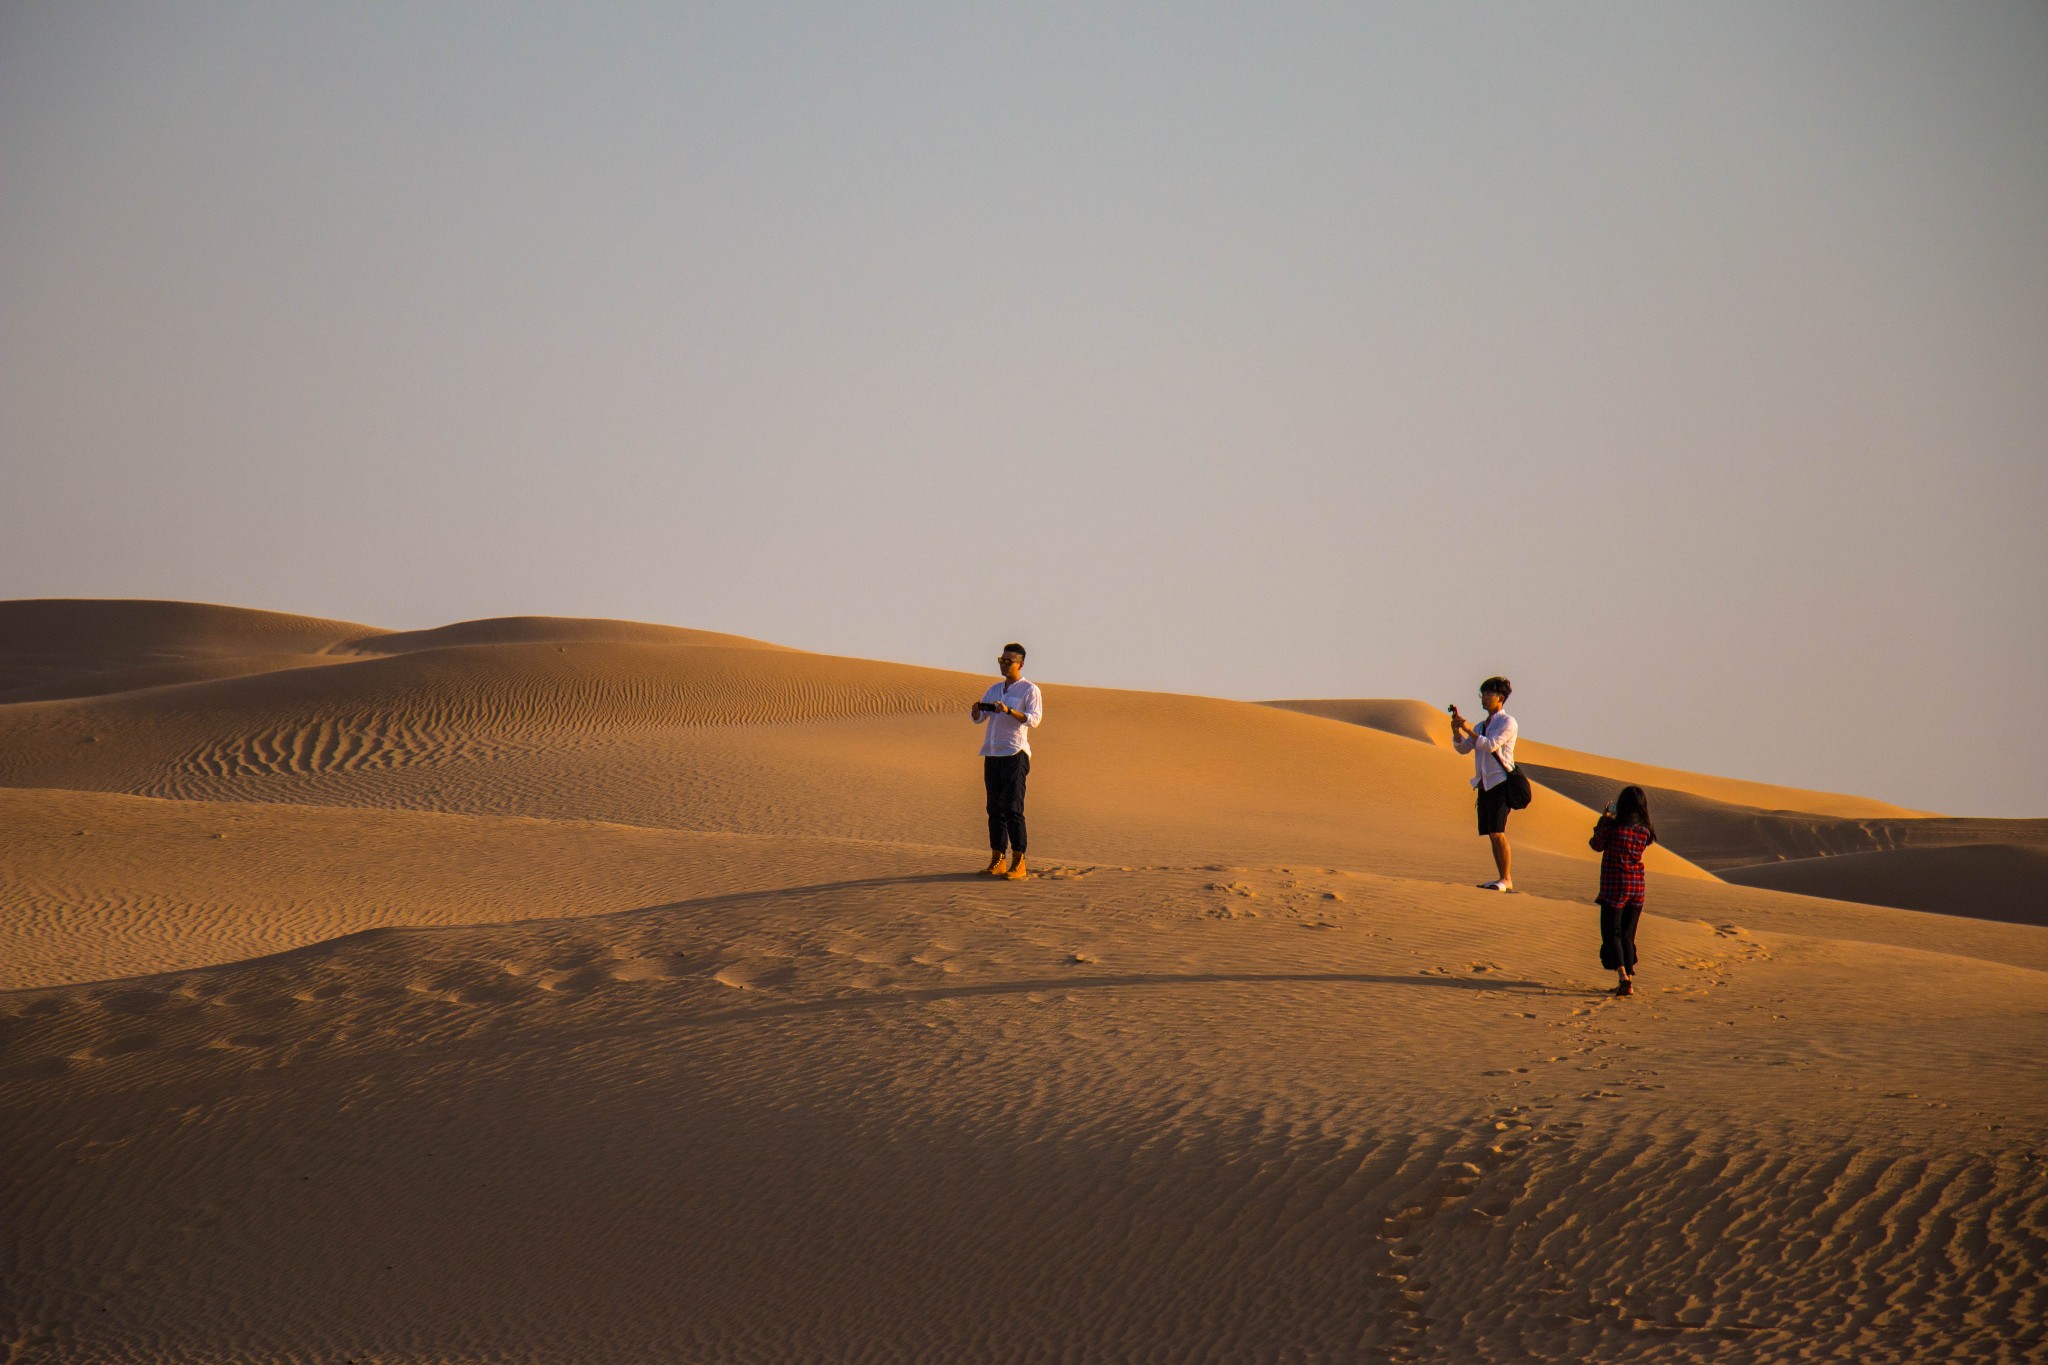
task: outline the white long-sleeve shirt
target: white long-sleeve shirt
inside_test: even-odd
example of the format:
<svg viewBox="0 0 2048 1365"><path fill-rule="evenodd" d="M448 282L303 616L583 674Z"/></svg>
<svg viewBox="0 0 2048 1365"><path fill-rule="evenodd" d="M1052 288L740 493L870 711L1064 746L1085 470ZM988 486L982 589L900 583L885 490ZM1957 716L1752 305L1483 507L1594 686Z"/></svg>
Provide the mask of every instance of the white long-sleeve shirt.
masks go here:
<svg viewBox="0 0 2048 1365"><path fill-rule="evenodd" d="M1514 751L1518 728L1514 719L1504 710L1489 716L1475 727L1472 734L1454 738L1456 752L1475 754L1475 773L1470 785L1479 790L1490 790L1506 779L1508 765L1515 764Z"/></svg>
<svg viewBox="0 0 2048 1365"><path fill-rule="evenodd" d="M984 703L1006 705L1024 716L1021 721L1000 712L984 712L985 733L979 754L985 757L1001 757L1019 752L1030 753L1028 730L1040 724L1043 711L1040 690L1034 683L1021 677L1015 682L999 682L990 686L982 698Z"/></svg>

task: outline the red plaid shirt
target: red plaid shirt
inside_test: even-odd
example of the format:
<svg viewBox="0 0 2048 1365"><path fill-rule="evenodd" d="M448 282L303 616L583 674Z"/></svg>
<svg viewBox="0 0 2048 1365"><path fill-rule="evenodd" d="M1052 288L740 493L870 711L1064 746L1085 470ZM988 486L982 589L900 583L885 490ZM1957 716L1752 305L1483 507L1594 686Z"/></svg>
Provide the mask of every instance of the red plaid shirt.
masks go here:
<svg viewBox="0 0 2048 1365"><path fill-rule="evenodd" d="M1608 816L1602 814L1589 842L1592 849L1603 852L1598 899L1603 904L1616 907L1642 902L1645 897L1645 879L1642 861L1644 851L1654 839L1653 831L1641 825L1619 826Z"/></svg>

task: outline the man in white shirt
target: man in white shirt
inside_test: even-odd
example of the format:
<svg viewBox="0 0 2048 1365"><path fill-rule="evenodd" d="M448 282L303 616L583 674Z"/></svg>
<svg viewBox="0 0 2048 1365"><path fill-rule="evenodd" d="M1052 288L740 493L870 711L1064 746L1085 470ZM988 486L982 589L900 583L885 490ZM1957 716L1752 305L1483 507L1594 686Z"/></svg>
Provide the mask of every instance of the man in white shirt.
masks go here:
<svg viewBox="0 0 2048 1365"><path fill-rule="evenodd" d="M1029 730L1039 725L1043 714L1040 689L1021 675L1026 652L1019 643L1006 644L998 661L1001 677L971 709L971 717L986 728L980 752L983 757L992 862L983 870L986 875L1019 879L1026 878L1026 825L1024 812L1026 781L1030 767ZM1010 860L1005 869L1006 852Z"/></svg>
<svg viewBox="0 0 2048 1365"><path fill-rule="evenodd" d="M1454 707L1449 708L1453 745L1457 752L1475 754L1475 774L1470 784L1477 790L1478 831L1489 838L1498 872L1497 880L1482 884L1482 889L1512 892L1511 851L1505 831L1509 809L1506 784L1508 768L1512 766L1518 725L1503 709L1512 687L1508 679L1496 676L1480 684L1480 696L1486 715L1476 730Z"/></svg>

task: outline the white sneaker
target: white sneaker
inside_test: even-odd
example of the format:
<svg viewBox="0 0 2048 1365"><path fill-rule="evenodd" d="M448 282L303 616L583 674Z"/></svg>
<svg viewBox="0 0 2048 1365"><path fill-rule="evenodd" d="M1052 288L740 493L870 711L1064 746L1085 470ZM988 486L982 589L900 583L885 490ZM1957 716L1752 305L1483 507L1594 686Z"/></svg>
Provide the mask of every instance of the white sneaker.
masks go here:
<svg viewBox="0 0 2048 1365"><path fill-rule="evenodd" d="M1479 889L1502 892L1511 892L1513 888L1511 883L1496 879L1487 883L1480 884Z"/></svg>

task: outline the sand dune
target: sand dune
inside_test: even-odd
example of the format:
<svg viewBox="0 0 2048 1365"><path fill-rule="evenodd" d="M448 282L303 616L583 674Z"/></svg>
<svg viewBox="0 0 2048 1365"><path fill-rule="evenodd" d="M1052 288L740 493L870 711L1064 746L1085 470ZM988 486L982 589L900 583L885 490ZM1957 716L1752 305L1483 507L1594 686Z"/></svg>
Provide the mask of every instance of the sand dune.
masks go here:
<svg viewBox="0 0 2048 1365"><path fill-rule="evenodd" d="M1868 798L1708 775L1594 755L1532 739L1517 748L1524 761L1540 767L1571 771L1602 778L1616 786L1632 784L1680 792L1720 802L1773 810L1786 810L1849 819L1921 817L1933 813L1908 809Z"/></svg>
<svg viewBox="0 0 2048 1365"><path fill-rule="evenodd" d="M694 833L575 822L212 802L179 802L100 793L0 788L0 826L8 831L7 915L0 922L0 990L138 976L263 956L375 928L485 923L606 913L697 896L796 886L851 876L897 876L957 868L957 851L911 845Z"/></svg>
<svg viewBox="0 0 2048 1365"><path fill-rule="evenodd" d="M1821 897L2041 926L2048 925L2048 840L2035 844L1984 843L1901 848L1786 861L1729 870L1730 882Z"/></svg>
<svg viewBox="0 0 2048 1365"><path fill-rule="evenodd" d="M87 697L339 662L366 655L394 655L473 645L633 644L782 650L786 647L722 633L618 621L536 617L493 618L420 631L392 632L347 622L190 603L44 599L0 603L0 703Z"/></svg>
<svg viewBox="0 0 2048 1365"><path fill-rule="evenodd" d="M1717 880L1671 854L1654 862L1639 995L1617 1001L1596 964L1588 809L1554 789L1516 821L1519 896L1474 890L1491 866L1470 826L1469 761L1390 731L1413 702L1326 716L1192 697L1048 686L1031 794L1036 876L1018 884L968 876L982 845L968 675L811 655L666 628L514 618L411 633L174 604L0 604L41 633L0 643L7 679L72 693L0 703L0 1223L0 1341L13 1361L426 1360L2030 1361L2048 1351L2048 1090L2028 1083L2047 1038L2048 928L1860 905ZM2005 850L1892 849L1930 879L1991 885ZM1665 819L1739 826L1720 780L1681 775ZM1941 827L1797 792L1814 824Z"/></svg>
<svg viewBox="0 0 2048 1365"><path fill-rule="evenodd" d="M351 643L352 650L364 653L391 654L476 645L555 644L625 644L758 649L784 652L786 647L733 635L707 631L613 620L543 617L509 617L463 622L426 630L402 632L377 632Z"/></svg>
<svg viewBox="0 0 2048 1365"><path fill-rule="evenodd" d="M1269 701L1265 705L1375 729L1452 751L1446 711L1424 702L1406 699L1309 699Z"/></svg>
<svg viewBox="0 0 2048 1365"><path fill-rule="evenodd" d="M981 842L978 786L965 707L985 685L971 675L791 652L612 643L588 645L478 644L106 696L0 706L0 782L21 787L65 787L184 799L285 802L599 821L661 827L976 846ZM1476 880L1490 866L1472 838L1463 759L1369 731L1214 699L1062 687L1058 728L1045 731L1033 807L1048 852L1105 861L1154 860L1194 847L1223 860L1255 856L1281 838L1302 857ZM1549 875L1556 859L1587 868L1591 813L1566 802L1545 802L1517 828L1533 876ZM1672 875L1704 875L1678 857L1657 851L1653 866Z"/></svg>
<svg viewBox="0 0 2048 1365"><path fill-rule="evenodd" d="M1688 792L1657 788L1646 788L1661 835L1695 862L1717 871L1754 865L1914 847L1949 847L1980 844L2003 844L2048 847L2048 821L1925 816L1844 818L1790 810L1768 810L1720 802ZM1611 797L1612 785L1606 778L1530 764L1531 774L1544 784L1586 803L1603 802Z"/></svg>
<svg viewBox="0 0 2048 1365"><path fill-rule="evenodd" d="M0 602L0 692L111 671L248 656L317 654L377 632L371 627L307 617L201 604L173 602L43 599Z"/></svg>
<svg viewBox="0 0 2048 1365"><path fill-rule="evenodd" d="M345 661L341 656L325 654L246 654L233 656L184 659L60 676L0 693L0 704L34 701L70 700L277 672L289 669L324 666Z"/></svg>

